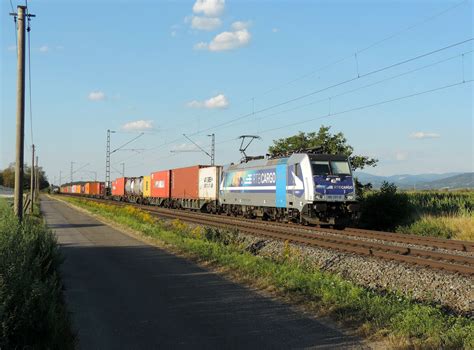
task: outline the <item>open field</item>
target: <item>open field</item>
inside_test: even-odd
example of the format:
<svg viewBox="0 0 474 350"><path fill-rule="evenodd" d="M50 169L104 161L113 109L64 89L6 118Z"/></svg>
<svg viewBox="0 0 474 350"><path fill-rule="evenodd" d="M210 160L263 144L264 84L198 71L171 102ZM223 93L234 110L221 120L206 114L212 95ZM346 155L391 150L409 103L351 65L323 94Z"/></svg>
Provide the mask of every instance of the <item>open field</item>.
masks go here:
<svg viewBox="0 0 474 350"><path fill-rule="evenodd" d="M396 231L414 234L436 236L463 240L474 241L474 191L458 191L454 192L436 191L422 191L418 192L407 192L410 202L414 209L414 221L409 225L399 227Z"/></svg>
<svg viewBox="0 0 474 350"><path fill-rule="evenodd" d="M395 187L386 186L385 190L366 192L361 200L362 215L359 224L362 228L413 234L425 236L431 236L463 240L474 241L474 191L397 191Z"/></svg>
<svg viewBox="0 0 474 350"><path fill-rule="evenodd" d="M274 290L280 295L296 300L303 300L319 312L357 327L361 333L374 338L389 339L394 347L453 348L472 348L474 344L474 323L468 318L449 315L436 307L413 302L399 295L388 293L383 295L355 285L335 275L319 271L305 261L301 261L294 256L289 248L287 253L276 259L265 258L252 254L236 237L235 233L213 229L191 228L179 221L168 222L158 221L145 212L132 207L118 207L75 198L64 199L106 219L133 230L145 236L156 239L175 250L229 272L234 277L261 288Z"/></svg>

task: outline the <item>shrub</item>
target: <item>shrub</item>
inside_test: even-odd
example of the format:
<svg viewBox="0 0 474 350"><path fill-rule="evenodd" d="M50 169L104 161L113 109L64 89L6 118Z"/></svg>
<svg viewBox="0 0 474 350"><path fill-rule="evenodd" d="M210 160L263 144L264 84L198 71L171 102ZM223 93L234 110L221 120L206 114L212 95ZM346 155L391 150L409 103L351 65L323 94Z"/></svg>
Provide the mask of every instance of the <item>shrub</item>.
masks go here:
<svg viewBox="0 0 474 350"><path fill-rule="evenodd" d="M54 235L37 219L26 217L21 226L6 205L0 205L0 349L24 348L47 349L72 349L74 344L74 337L71 331L68 315L64 304L59 269L61 258Z"/></svg>
<svg viewBox="0 0 474 350"><path fill-rule="evenodd" d="M392 183L384 182L381 187L380 191L370 193L363 198L361 202L361 210L360 225L367 228L379 230L393 230L398 226L406 224L409 222L412 216L412 206L406 193L401 193L397 192L397 187Z"/></svg>

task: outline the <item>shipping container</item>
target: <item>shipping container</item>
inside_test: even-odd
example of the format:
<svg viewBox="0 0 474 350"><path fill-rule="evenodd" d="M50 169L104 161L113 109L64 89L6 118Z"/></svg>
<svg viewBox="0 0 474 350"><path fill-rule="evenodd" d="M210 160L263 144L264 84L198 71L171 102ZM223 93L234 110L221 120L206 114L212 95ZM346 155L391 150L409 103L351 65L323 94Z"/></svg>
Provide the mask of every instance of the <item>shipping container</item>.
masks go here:
<svg viewBox="0 0 474 350"><path fill-rule="evenodd" d="M128 196L141 196L143 193L143 184L142 177L129 177L131 178L126 178L125 183L125 194Z"/></svg>
<svg viewBox="0 0 474 350"><path fill-rule="evenodd" d="M118 178L112 181L112 195L115 196L124 196L125 192L125 178L121 177L123 178Z"/></svg>
<svg viewBox="0 0 474 350"><path fill-rule="evenodd" d="M87 182L85 186L85 194L90 195L99 195L103 193L104 189L104 183L102 182Z"/></svg>
<svg viewBox="0 0 474 350"><path fill-rule="evenodd" d="M199 169L206 167L207 166L199 165L195 166L175 169L171 170L171 197L174 199L199 199Z"/></svg>
<svg viewBox="0 0 474 350"><path fill-rule="evenodd" d="M151 197L151 176L144 176L143 179L143 196L146 197Z"/></svg>
<svg viewBox="0 0 474 350"><path fill-rule="evenodd" d="M212 200L217 200L218 196L219 183L220 179L221 167L215 166L207 167L199 169L199 199Z"/></svg>
<svg viewBox="0 0 474 350"><path fill-rule="evenodd" d="M81 185L79 184L75 184L71 186L71 193L78 194L82 193L81 192Z"/></svg>
<svg viewBox="0 0 474 350"><path fill-rule="evenodd" d="M170 198L170 189L171 191L170 182L170 170L161 171L155 172L150 175L151 181L151 197L158 198Z"/></svg>

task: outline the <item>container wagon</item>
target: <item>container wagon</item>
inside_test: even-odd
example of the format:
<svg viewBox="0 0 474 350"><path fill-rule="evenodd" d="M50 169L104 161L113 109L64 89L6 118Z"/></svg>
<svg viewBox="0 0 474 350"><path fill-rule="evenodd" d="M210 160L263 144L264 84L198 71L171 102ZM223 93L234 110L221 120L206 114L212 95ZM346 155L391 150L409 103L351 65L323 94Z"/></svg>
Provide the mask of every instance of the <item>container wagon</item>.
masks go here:
<svg viewBox="0 0 474 350"><path fill-rule="evenodd" d="M171 183L170 185L171 177L171 170L164 170L151 173L150 178L151 190L151 194L149 200L150 204L166 207L170 207L171 201L170 202L171 194Z"/></svg>

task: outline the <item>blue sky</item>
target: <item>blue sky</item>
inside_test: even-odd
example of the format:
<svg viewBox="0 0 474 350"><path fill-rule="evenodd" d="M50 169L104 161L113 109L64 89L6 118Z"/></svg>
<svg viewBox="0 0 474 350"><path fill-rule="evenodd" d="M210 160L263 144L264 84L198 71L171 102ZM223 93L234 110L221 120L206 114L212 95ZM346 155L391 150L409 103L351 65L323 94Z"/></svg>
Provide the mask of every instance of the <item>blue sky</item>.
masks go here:
<svg viewBox="0 0 474 350"><path fill-rule="evenodd" d="M365 77L366 73L469 39L473 37L473 1L202 1L51 1L29 0L30 11L38 16L31 21L33 132L40 160L51 180L63 173L63 181L68 180L71 160L77 169L88 163L73 179L90 179L96 171L99 179L104 179L106 129L117 130L112 136L112 148L118 147L142 130L146 133L128 147L145 151L118 151L112 157L112 167L120 171L124 161L127 176L142 175L155 170L209 162L206 155L192 152L171 153L176 150L191 150L195 147L181 135L185 133L204 148L209 148L209 133L216 133L217 164L239 161L239 134L257 134L263 138L251 146L249 154L264 154L273 139L289 136L299 131L316 131L322 124L331 126L334 132L343 132L356 152L379 158L378 167L366 169L373 174L430 173L473 170L473 93L471 80L473 64L471 41ZM1 133L0 168L14 161L16 59L14 26L9 1L2 0L1 29ZM260 110L359 76L363 76L350 82L266 111ZM458 83L453 87L368 108L356 108ZM25 136L25 160L30 161L30 125L28 103ZM221 127L216 126L253 112L257 113Z"/></svg>

